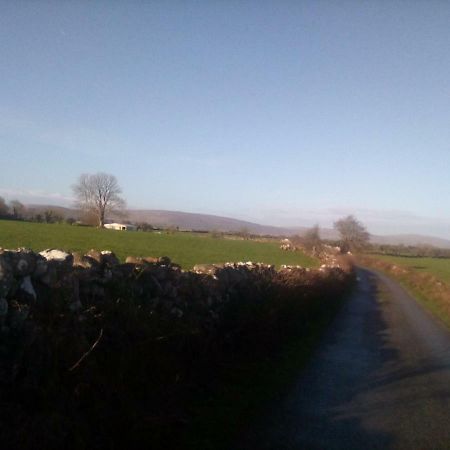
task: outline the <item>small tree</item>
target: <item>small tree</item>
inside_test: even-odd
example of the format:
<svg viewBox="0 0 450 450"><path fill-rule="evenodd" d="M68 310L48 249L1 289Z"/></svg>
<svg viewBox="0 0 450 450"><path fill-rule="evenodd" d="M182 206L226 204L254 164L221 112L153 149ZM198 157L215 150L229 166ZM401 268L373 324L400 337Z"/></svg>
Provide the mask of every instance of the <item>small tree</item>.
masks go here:
<svg viewBox="0 0 450 450"><path fill-rule="evenodd" d="M238 236L244 238L242 239L246 240L250 239L250 233L249 229L245 226L243 226L237 233Z"/></svg>
<svg viewBox="0 0 450 450"><path fill-rule="evenodd" d="M354 216L350 215L346 217L339 220L334 223L334 228L339 232L341 239L341 245L343 251L353 250L359 250L363 248L368 244L370 239L370 235L367 231L364 225L360 222L354 217Z"/></svg>
<svg viewBox="0 0 450 450"><path fill-rule="evenodd" d="M87 215L94 215L96 219L98 227L104 227L106 215L123 210L125 206L125 202L120 195L122 191L115 176L104 173L99 173L95 174L82 174L72 188L76 198L76 205Z"/></svg>
<svg viewBox="0 0 450 450"><path fill-rule="evenodd" d="M305 232L302 239L304 248L308 251L315 255L320 252L322 244L320 236L320 232L319 225L317 224Z"/></svg>
<svg viewBox="0 0 450 450"><path fill-rule="evenodd" d="M56 211L51 209L49 210L44 211L44 219L46 223L60 223L64 221L64 219L62 215Z"/></svg>
<svg viewBox="0 0 450 450"><path fill-rule="evenodd" d="M147 231L151 231L153 230L153 226L150 224L144 221L143 221L136 224L137 228L137 230L147 232Z"/></svg>
<svg viewBox="0 0 450 450"><path fill-rule="evenodd" d="M44 221L47 223L53 223L55 221L54 216L54 214L52 210L47 210L45 211L44 212Z"/></svg>

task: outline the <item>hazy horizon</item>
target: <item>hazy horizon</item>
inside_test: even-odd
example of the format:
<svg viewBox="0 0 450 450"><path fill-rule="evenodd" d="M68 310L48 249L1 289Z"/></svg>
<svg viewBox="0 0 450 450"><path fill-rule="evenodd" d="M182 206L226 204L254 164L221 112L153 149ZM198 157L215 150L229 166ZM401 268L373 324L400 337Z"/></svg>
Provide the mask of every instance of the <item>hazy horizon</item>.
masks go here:
<svg viewBox="0 0 450 450"><path fill-rule="evenodd" d="M80 174L102 171L116 175L130 208L175 210L233 217L266 225L331 227L336 218L353 213L374 234L424 234L450 239L450 184L446 182L450 160L450 4L438 1L405 3L401 2L233 2L113 3L104 1L63 3L43 2L2 2L0 20L0 48L2 79L0 90L0 164L4 168L0 182L0 196L30 203L71 204L71 186Z"/></svg>
<svg viewBox="0 0 450 450"><path fill-rule="evenodd" d="M374 211L366 209L348 209L342 208L308 210L302 211L297 219L279 220L273 216L252 217L245 214L224 214L220 212L191 211L179 209L175 210L169 210L165 208L144 208L127 205L127 209L134 210L157 210L187 213L212 215L246 221L261 225L288 228L294 228L309 227L317 224L322 228L332 229L335 221L347 215L353 215L365 225L370 233L374 235L405 235L412 234L433 236L438 238L449 239L447 231L449 224L445 219L420 217L404 211ZM14 196L10 191L5 193L8 200L17 199L28 205L39 205L58 206L70 208L74 207L73 199L67 198L62 198L58 195L46 196L42 193L32 193L16 192ZM280 211L281 215L288 213L288 211Z"/></svg>

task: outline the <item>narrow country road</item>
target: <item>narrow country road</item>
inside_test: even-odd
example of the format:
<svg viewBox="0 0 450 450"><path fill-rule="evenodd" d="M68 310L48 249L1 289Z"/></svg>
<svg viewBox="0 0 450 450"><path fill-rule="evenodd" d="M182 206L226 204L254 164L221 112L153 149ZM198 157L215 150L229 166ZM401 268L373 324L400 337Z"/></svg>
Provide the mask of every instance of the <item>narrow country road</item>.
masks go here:
<svg viewBox="0 0 450 450"><path fill-rule="evenodd" d="M340 312L323 339L317 352L300 378L291 395L250 431L234 449L289 449L357 450L385 449L426 450L450 449L450 332L424 310L395 282L384 275L363 269L358 269L358 285L353 295Z"/></svg>

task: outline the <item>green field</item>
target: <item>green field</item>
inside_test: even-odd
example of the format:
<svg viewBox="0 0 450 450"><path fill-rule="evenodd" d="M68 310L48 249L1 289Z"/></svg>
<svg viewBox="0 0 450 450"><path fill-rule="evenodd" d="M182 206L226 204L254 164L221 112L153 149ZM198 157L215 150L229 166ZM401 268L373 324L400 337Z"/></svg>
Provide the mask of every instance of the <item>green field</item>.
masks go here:
<svg viewBox="0 0 450 450"><path fill-rule="evenodd" d="M450 259L445 259L417 257L402 257L379 255L374 255L377 259L413 269L416 271L430 273L445 282L450 283Z"/></svg>
<svg viewBox="0 0 450 450"><path fill-rule="evenodd" d="M72 226L64 224L45 224L25 222L0 220L0 247L14 249L20 247L26 247L38 251L48 248L57 248L72 252L76 251L85 252L93 248L99 250L112 250L122 261L128 256L168 256L175 262L188 269L199 263L215 263L245 261L262 262L278 266L282 264L299 265L306 267L317 267L318 261L299 252L288 252L280 250L278 242L257 242L249 240L235 240L219 238L214 238L208 235L197 235L186 233L176 233L172 234L149 232L125 232L87 227Z"/></svg>

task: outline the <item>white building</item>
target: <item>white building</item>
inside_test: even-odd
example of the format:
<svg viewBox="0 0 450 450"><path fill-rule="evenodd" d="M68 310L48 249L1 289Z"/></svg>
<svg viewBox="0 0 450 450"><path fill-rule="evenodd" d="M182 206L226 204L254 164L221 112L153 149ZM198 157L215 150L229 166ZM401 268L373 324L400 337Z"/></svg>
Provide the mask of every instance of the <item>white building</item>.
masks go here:
<svg viewBox="0 0 450 450"><path fill-rule="evenodd" d="M136 226L128 224L115 223L111 223L109 224L105 224L104 227L108 229L126 231L136 231Z"/></svg>

